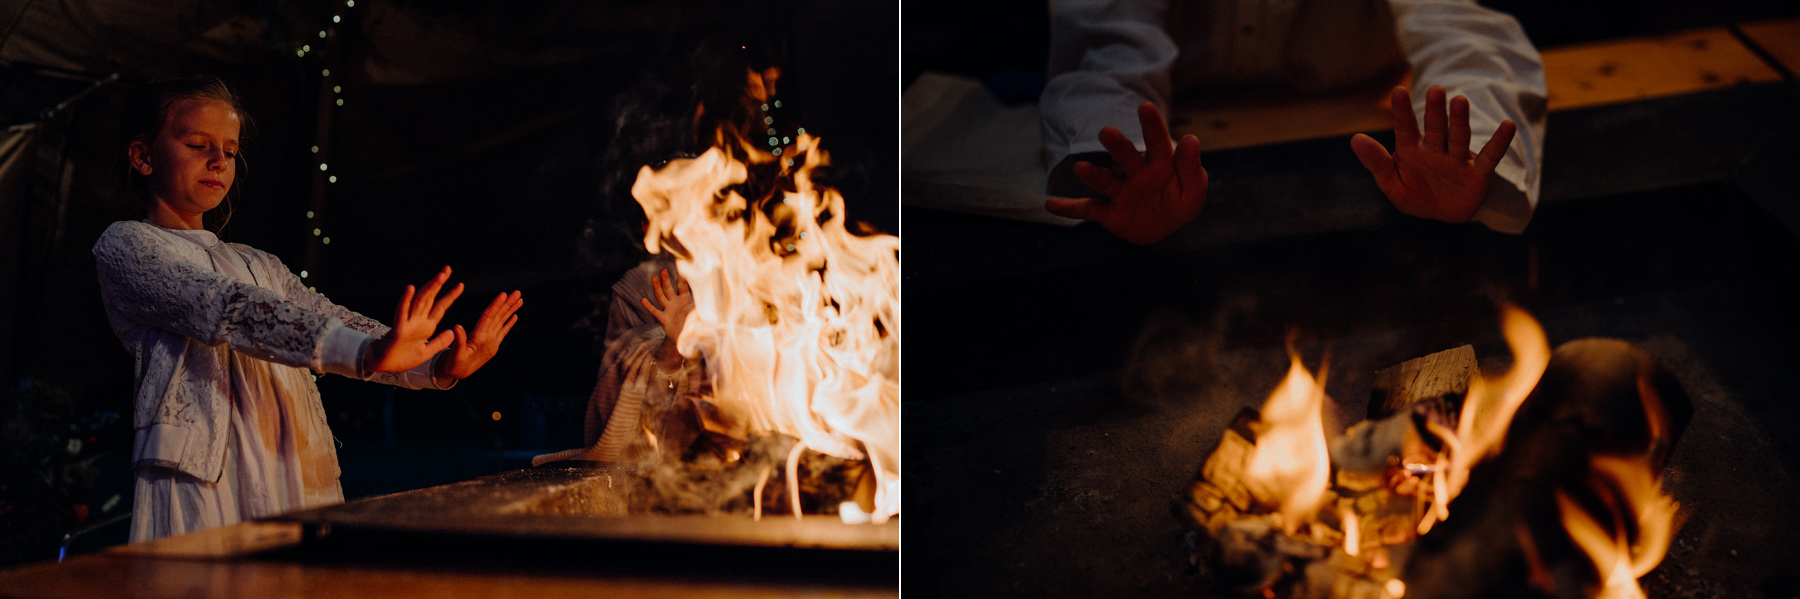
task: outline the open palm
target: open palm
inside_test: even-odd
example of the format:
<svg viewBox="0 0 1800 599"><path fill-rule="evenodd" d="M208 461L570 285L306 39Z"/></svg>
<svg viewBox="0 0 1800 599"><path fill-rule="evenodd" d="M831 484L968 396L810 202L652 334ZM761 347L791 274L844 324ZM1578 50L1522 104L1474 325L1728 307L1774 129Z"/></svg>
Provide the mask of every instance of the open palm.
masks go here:
<svg viewBox="0 0 1800 599"><path fill-rule="evenodd" d="M1446 110L1445 90L1440 86L1432 86L1427 92L1423 135L1420 130L1409 93L1405 87L1396 87L1392 93L1392 114L1396 147L1391 155L1378 141L1360 133L1351 139L1352 150L1374 177L1378 186L1396 208L1411 216L1456 223L1469 221L1485 199L1496 167L1507 151L1517 127L1511 120L1503 121L1478 154L1471 154L1470 147L1469 104L1467 98L1459 96L1450 101Z"/></svg>
<svg viewBox="0 0 1800 599"><path fill-rule="evenodd" d="M1138 109L1146 150L1142 155L1123 133L1112 127L1102 129L1098 137L1118 169L1117 173L1084 161L1074 165L1074 173L1079 180L1109 198L1050 198L1045 205L1047 210L1060 216L1096 221L1122 239L1138 245L1146 245L1162 239L1198 217L1204 205L1209 176L1201 164L1198 138L1185 135L1178 144L1172 144L1167 126L1153 104L1145 102Z"/></svg>

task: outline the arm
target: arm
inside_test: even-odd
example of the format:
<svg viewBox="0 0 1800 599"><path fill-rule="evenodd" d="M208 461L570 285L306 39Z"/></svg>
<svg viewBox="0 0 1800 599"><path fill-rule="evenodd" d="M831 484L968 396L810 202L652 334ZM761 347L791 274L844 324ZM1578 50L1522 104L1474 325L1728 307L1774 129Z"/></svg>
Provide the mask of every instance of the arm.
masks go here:
<svg viewBox="0 0 1800 599"><path fill-rule="evenodd" d="M1098 154L1108 151L1098 138L1103 128L1137 121L1138 106L1146 101L1166 112L1172 95L1170 74L1179 50L1162 25L1168 10L1167 0L1144 0L1107 3L1075 0L1056 0L1051 3L1052 35L1047 84L1040 99L1047 164L1065 170L1071 167L1070 154Z"/></svg>
<svg viewBox="0 0 1800 599"><path fill-rule="evenodd" d="M1538 199L1547 92L1541 58L1514 18L1466 0L1390 0L1401 46L1414 70L1411 99L1429 118L1434 108L1428 104L1430 86L1442 85L1450 96L1467 96L1470 135L1466 139L1477 146L1497 137L1510 119L1517 131L1493 170L1492 181L1470 219L1502 232L1519 233L1528 225Z"/></svg>
<svg viewBox="0 0 1800 599"><path fill-rule="evenodd" d="M93 248L100 280L114 302L112 309L127 320L187 337L209 345L227 343L235 350L268 361L323 370L354 370L355 351L366 337L354 331L345 331L340 320L279 297L268 289L246 284L189 261L165 237L140 223L118 223L107 230ZM335 346L328 350L327 336Z"/></svg>

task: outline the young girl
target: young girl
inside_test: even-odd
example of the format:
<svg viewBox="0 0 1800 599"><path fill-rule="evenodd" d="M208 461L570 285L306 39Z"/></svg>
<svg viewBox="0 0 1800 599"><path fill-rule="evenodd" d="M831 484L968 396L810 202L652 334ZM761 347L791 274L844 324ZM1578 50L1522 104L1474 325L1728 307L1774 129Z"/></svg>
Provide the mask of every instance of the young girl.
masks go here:
<svg viewBox="0 0 1800 599"><path fill-rule="evenodd" d="M515 321L522 300L518 291L496 297L471 332L460 327L437 333L438 321L464 288L459 284L439 296L451 273L447 266L419 292L407 285L391 328L337 305L309 289L274 256L241 244L226 244L202 227L202 215L220 205L232 188L239 163L239 135L246 117L239 99L217 78L205 77L152 83L127 116L127 131L135 134L126 147L132 190L148 208L145 220L113 223L93 247L107 316L116 335L135 359L134 444L132 461L136 479L132 541L143 541L343 501L335 449L311 370L408 387L446 389L490 360Z"/></svg>

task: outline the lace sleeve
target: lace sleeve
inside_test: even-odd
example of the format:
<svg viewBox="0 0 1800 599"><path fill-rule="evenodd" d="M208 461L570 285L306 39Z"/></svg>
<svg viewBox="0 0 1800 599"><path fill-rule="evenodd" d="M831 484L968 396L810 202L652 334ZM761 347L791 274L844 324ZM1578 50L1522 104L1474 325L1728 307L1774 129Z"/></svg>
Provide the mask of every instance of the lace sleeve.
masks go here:
<svg viewBox="0 0 1800 599"><path fill-rule="evenodd" d="M209 344L228 343L233 349L261 359L300 367L311 367L322 336L332 328L332 317L279 298L274 292L221 275L180 255L164 238L140 223L113 224L93 247L100 285L108 292L113 312L132 322L181 335Z"/></svg>
<svg viewBox="0 0 1800 599"><path fill-rule="evenodd" d="M390 327L376 320L332 302L322 294L308 288L305 283L274 256L245 246L237 246L240 250L265 263L276 285L280 287L287 298L307 309L337 319L346 328L361 332L372 338L379 338L387 334ZM406 372L398 373L372 373L364 380L416 389L429 388L448 389L456 383L454 379L438 380L434 375L437 360L442 354Z"/></svg>

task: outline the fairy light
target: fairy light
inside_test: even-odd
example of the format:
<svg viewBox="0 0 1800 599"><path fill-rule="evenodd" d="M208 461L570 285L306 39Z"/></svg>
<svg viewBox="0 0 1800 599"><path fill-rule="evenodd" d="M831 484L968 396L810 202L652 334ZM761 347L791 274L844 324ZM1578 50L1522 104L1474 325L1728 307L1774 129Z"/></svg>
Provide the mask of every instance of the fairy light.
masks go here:
<svg viewBox="0 0 1800 599"><path fill-rule="evenodd" d="M299 274L300 278L306 278L309 276L309 272L306 270L301 270Z"/></svg>
<svg viewBox="0 0 1800 599"><path fill-rule="evenodd" d="M319 170L324 171L328 170L328 167L326 163L321 163L319 166Z"/></svg>
<svg viewBox="0 0 1800 599"><path fill-rule="evenodd" d="M335 14L332 18L333 23L337 23L341 22L341 17Z"/></svg>
<svg viewBox="0 0 1800 599"><path fill-rule="evenodd" d="M319 153L319 147L315 145L311 147L311 152L315 154Z"/></svg>
<svg viewBox="0 0 1800 599"><path fill-rule="evenodd" d="M334 175L328 177L328 182L332 183L336 183L338 178Z"/></svg>

